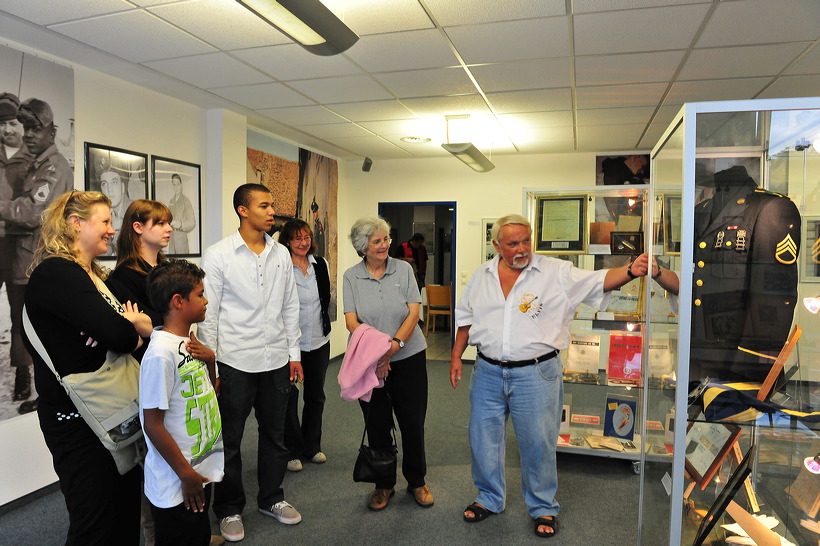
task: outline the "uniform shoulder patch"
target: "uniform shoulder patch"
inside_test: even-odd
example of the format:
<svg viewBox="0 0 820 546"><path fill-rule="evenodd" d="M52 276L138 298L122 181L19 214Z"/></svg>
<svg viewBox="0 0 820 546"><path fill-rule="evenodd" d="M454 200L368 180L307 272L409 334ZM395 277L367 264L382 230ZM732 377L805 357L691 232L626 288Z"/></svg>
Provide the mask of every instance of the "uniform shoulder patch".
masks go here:
<svg viewBox="0 0 820 546"><path fill-rule="evenodd" d="M32 196L35 202L40 203L44 203L48 198L50 194L50 184L46 183L37 188L33 193Z"/></svg>
<svg viewBox="0 0 820 546"><path fill-rule="evenodd" d="M793 239L792 239L790 234L787 234L784 239L777 244L775 252L775 259L779 262L786 265L790 265L796 262L798 253L797 245Z"/></svg>

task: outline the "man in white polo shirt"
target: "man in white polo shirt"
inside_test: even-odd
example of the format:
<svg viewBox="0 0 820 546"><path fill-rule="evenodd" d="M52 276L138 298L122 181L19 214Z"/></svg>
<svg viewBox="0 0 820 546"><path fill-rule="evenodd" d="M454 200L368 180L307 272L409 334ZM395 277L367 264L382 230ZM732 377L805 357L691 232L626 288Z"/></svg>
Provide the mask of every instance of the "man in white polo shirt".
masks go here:
<svg viewBox="0 0 820 546"><path fill-rule="evenodd" d="M259 427L257 504L259 511L286 524L297 524L302 520L299 512L284 500L282 485L289 454L284 442L285 416L292 382L302 377L300 346L299 303L290 255L287 249L267 235L273 224L274 209L270 191L261 184L244 184L234 192L233 203L241 222L238 231L207 249L202 257L205 291L209 306L205 321L198 326L201 341L216 352L220 384L219 400L224 445L225 473L223 481L215 484L214 511L220 522L220 533L230 542L244 539L244 527L241 515L246 502L242 479L241 443L247 417L253 407Z"/></svg>
<svg viewBox="0 0 820 546"><path fill-rule="evenodd" d="M469 428L473 480L478 490L476 501L465 509L463 517L466 522L478 522L504 510L506 498L504 467L505 430L507 415L511 416L520 451L524 499L530 515L535 521L535 533L542 537L552 536L557 530L555 518L560 506L554 499L557 488L556 449L563 399L562 369L557 352L569 346L571 325L576 307L581 303L604 309L609 301L609 292L646 273L646 259L615 269L596 271L578 269L565 261L533 254L531 244L532 229L527 219L519 215L508 215L495 222L492 229L492 242L499 256L481 265L471 277L456 309L457 334L451 357L450 380L454 389L462 377L462 355L468 343L478 349L470 390L471 412Z"/></svg>

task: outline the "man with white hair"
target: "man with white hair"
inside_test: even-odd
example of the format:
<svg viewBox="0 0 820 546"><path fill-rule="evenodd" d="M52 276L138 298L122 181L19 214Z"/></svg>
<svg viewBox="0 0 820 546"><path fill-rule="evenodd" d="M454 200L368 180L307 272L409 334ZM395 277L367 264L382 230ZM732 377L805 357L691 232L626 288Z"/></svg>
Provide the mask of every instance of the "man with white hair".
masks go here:
<svg viewBox="0 0 820 546"><path fill-rule="evenodd" d="M603 310L608 304L609 292L646 273L646 259L616 269L588 271L574 267L569 262L534 254L531 243L532 230L529 221L521 215L508 215L495 222L491 231L493 245L498 255L478 268L470 278L455 313L458 329L451 357L450 382L455 389L462 377L462 355L468 343L478 349L470 390L471 412L469 427L473 480L478 490L477 500L465 509L462 519L473 524L505 509L504 445L507 414L511 416L520 451L523 494L530 516L534 518L536 535L549 538L557 532L556 517L560 506L554 498L557 488L556 448L563 401L562 367L557 352L569 346L571 325L576 307L581 303Z"/></svg>

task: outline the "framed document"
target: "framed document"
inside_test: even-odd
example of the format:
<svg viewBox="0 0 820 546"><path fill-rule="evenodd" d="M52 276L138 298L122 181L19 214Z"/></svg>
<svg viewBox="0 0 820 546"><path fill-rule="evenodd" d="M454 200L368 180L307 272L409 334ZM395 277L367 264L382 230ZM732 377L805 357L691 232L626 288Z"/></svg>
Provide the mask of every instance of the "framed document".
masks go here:
<svg viewBox="0 0 820 546"><path fill-rule="evenodd" d="M611 291L610 300L606 310L615 314L615 318L619 320L628 320L640 317L643 311L643 305L644 293L643 286L645 277L639 277L634 279L617 289Z"/></svg>
<svg viewBox="0 0 820 546"><path fill-rule="evenodd" d="M584 254L586 250L586 209L587 195L560 197L538 197L536 205L537 218L535 251L544 254Z"/></svg>
<svg viewBox="0 0 820 546"><path fill-rule="evenodd" d="M664 250L666 255L680 255L681 251L681 234L682 220L681 213L682 201L680 196L670 195L664 195L662 210L663 224L663 228Z"/></svg>
<svg viewBox="0 0 820 546"><path fill-rule="evenodd" d="M686 436L686 449L685 468L691 479L695 481L701 490L705 489L738 438L741 432L740 426L729 424L696 421L689 423Z"/></svg>

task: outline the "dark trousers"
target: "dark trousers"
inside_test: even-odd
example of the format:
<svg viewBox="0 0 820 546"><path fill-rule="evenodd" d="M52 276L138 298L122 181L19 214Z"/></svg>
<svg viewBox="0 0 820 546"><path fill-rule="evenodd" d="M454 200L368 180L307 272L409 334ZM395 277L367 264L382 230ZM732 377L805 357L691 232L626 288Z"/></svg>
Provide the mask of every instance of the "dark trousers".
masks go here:
<svg viewBox="0 0 820 546"><path fill-rule="evenodd" d="M69 526L65 545L138 545L140 537L140 491L142 480L142 469L139 465L122 477L118 472L112 456L79 416L64 417L58 422L55 410L40 405L38 411L44 438L53 458L54 469L58 476L69 517Z"/></svg>
<svg viewBox="0 0 820 546"><path fill-rule="evenodd" d="M246 421L253 407L259 430L257 471L259 491L257 498L258 507L268 509L274 504L284 500L282 485L289 455L284 442L285 417L290 388L290 374L288 364L276 370L257 373L244 372L218 362L221 384L219 407L221 416L225 464L223 481L215 483L214 500L214 513L220 518L242 513L246 502L242 478L242 462L240 449Z"/></svg>
<svg viewBox="0 0 820 546"><path fill-rule="evenodd" d="M326 398L324 390L327 369L329 364L330 342L313 351L301 351L301 363L304 374L304 381L302 387L304 399L304 404L300 426L298 407L299 390L295 386L291 388L287 411L285 434L285 443L288 449L290 459L296 459L302 456L309 458L321 451L322 421L323 411Z"/></svg>
<svg viewBox="0 0 820 546"><path fill-rule="evenodd" d="M24 345L22 337L22 311L24 303L24 297L27 285L25 284L15 284L12 268L7 263L8 267L0 267L0 287L5 284L10 310L11 336L10 359L10 363L12 367L24 367L30 370L32 366L32 360ZM6 259L6 256L0 256L0 259Z"/></svg>
<svg viewBox="0 0 820 546"><path fill-rule="evenodd" d="M161 508L151 505L151 512L153 516L156 536L155 546L208 546L211 534L208 512L208 507L210 503L211 490L210 485L205 485L205 509L201 512L196 512L185 508L184 502L172 508Z"/></svg>
<svg viewBox="0 0 820 546"><path fill-rule="evenodd" d="M402 457L402 472L410 488L416 488L425 484L426 460L424 441L424 428L428 397L428 383L426 365L426 351L423 350L405 359L390 363L391 370L385 382L385 387L374 389L369 403L359 402L367 424L367 434L370 447L378 449L387 448L394 443L390 430L393 425L393 413L395 415L401 435ZM376 488L389 489L395 486L396 480L394 476L389 482L375 483Z"/></svg>

